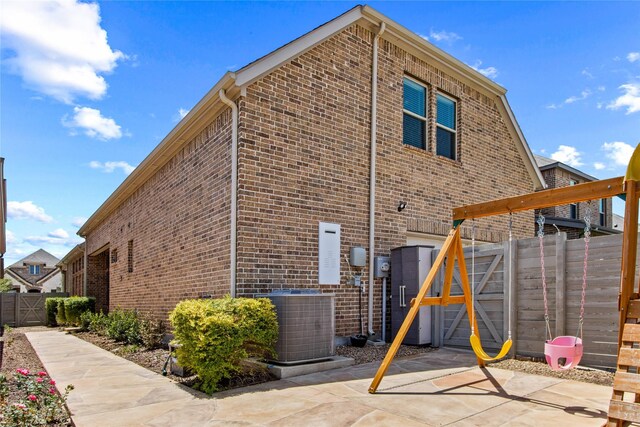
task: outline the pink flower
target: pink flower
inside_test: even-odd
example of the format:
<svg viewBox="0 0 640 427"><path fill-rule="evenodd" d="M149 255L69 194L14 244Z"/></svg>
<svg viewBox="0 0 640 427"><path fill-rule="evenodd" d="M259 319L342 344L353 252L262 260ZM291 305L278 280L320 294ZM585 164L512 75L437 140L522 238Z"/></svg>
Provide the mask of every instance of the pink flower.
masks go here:
<svg viewBox="0 0 640 427"><path fill-rule="evenodd" d="M49 393L53 395L57 394L56 393L55 387L54 389L53 387L49 389Z"/></svg>
<svg viewBox="0 0 640 427"><path fill-rule="evenodd" d="M43 382L43 378L40 377L36 379L37 384L38 383L42 383Z"/></svg>
<svg viewBox="0 0 640 427"><path fill-rule="evenodd" d="M42 377L47 376L47 372L43 371L41 371L36 374L40 377Z"/></svg>
<svg viewBox="0 0 640 427"><path fill-rule="evenodd" d="M25 369L17 369L16 371L21 374L25 376L29 375L29 370Z"/></svg>
<svg viewBox="0 0 640 427"><path fill-rule="evenodd" d="M14 404L17 408L22 409L26 409L26 405L19 403L15 403L17 404Z"/></svg>
<svg viewBox="0 0 640 427"><path fill-rule="evenodd" d="M56 384L55 380L51 379L49 382L50 385L54 385Z"/></svg>
<svg viewBox="0 0 640 427"><path fill-rule="evenodd" d="M38 398L34 395L32 394L28 396L28 399L32 401L36 401L37 399Z"/></svg>

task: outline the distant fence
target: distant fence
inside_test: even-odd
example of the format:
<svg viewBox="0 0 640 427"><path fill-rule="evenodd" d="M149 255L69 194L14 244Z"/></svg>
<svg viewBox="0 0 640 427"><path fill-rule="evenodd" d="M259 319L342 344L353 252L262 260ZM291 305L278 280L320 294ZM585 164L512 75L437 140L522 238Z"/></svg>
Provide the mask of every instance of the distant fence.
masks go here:
<svg viewBox="0 0 640 427"><path fill-rule="evenodd" d="M68 293L0 293L0 326L8 325L12 327L31 326L41 326L46 324L45 300L49 297L65 297L69 295Z"/></svg>
<svg viewBox="0 0 640 427"><path fill-rule="evenodd" d="M484 348L496 351L506 338L510 316L513 341L512 354L537 357L543 357L545 334L544 310L539 245L537 237L513 242L511 255L507 243L477 245L475 257L476 315ZM596 367L615 367L617 354L618 314L617 306L620 278L622 235L591 237L589 252L585 314L583 329L584 353L581 364ZM567 240L566 232L544 237L545 264L551 332L555 335L576 335L579 317L583 269L584 243L583 239ZM436 307L434 311L435 345L469 347L469 322L464 306L452 305L447 307ZM462 294L459 284L459 273L456 269L451 294ZM471 276L471 247L466 247L465 254L468 272ZM507 271L511 267L515 273L513 289L509 287ZM434 295L442 289L442 273L434 284ZM509 316L509 293L512 299L512 308Z"/></svg>

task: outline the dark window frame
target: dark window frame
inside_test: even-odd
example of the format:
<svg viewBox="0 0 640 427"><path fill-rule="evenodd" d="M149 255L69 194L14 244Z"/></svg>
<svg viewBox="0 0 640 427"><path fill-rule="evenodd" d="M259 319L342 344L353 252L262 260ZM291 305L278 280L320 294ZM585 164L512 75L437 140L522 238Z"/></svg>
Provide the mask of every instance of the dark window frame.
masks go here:
<svg viewBox="0 0 640 427"><path fill-rule="evenodd" d="M429 115L429 87L424 83L412 77L405 75L403 79L403 145L407 145L416 148L428 151L429 131L428 121ZM404 90L406 80L411 81L411 82L424 88L424 116L413 112L404 108L405 95ZM421 121L423 131L422 146L418 147L412 144L405 143L405 135L406 129L404 123L407 116Z"/></svg>

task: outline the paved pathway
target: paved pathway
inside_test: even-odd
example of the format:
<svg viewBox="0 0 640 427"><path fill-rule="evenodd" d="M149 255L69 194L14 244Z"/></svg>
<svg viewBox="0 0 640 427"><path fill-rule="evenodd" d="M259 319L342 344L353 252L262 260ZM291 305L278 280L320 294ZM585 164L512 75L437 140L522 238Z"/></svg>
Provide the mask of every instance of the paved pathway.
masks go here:
<svg viewBox="0 0 640 427"><path fill-rule="evenodd" d="M195 392L73 336L55 331L26 333L47 370L61 389L70 383L74 384L68 403L76 426L373 426L438 426L443 425L466 426L601 426L605 417L611 389L607 387L531 375L492 368L482 370L474 366L475 359L468 354L445 349L393 363L377 394L368 394L367 389L379 363L366 364L287 379L221 393L211 397Z"/></svg>

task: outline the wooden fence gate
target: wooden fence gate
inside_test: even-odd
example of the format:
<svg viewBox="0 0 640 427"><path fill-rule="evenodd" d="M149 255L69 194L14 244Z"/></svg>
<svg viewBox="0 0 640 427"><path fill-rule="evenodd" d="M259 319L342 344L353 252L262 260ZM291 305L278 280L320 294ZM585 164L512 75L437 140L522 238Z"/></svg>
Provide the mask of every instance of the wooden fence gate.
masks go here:
<svg viewBox="0 0 640 427"><path fill-rule="evenodd" d="M507 253L508 249L508 244L490 244L476 246L475 261L475 309L480 335L483 339L483 346L487 349L500 349L508 331L508 315L505 320L505 315L508 311L508 304L504 296L508 293L504 265L504 261L509 258ZM434 311L436 330L435 338L437 342L445 346L469 346L470 327L465 305L451 305L446 307L436 306ZM459 272L456 265L451 293L461 295L462 291ZM442 290L444 271L441 271L434 284L435 295ZM466 263L469 275L472 275L471 264L471 246L464 249Z"/></svg>
<svg viewBox="0 0 640 427"><path fill-rule="evenodd" d="M8 325L12 327L31 326L41 326L46 324L45 300L49 297L67 297L69 293L0 293L0 326Z"/></svg>

